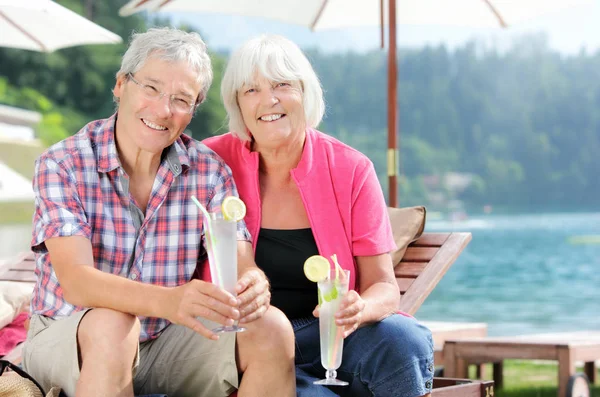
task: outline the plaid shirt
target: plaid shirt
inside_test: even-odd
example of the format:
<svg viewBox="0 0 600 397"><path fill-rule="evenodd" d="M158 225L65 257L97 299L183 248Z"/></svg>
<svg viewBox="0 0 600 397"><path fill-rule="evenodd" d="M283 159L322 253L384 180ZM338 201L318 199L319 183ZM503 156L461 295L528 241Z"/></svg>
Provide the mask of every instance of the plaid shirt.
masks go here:
<svg viewBox="0 0 600 397"><path fill-rule="evenodd" d="M44 242L50 238L62 236L83 236L90 240L93 248L94 265L97 269L136 281L167 287L179 286L189 281L197 265L206 259L201 213L190 198L193 194L210 212L218 210L224 197L237 194L230 168L212 151L204 145L184 134L167 149L159 167L145 214L138 208L129 192L129 178L122 167L118 156L114 137L115 115L107 119L91 122L78 133L51 147L37 159L33 185L35 196L32 248L36 254L36 283L31 303L31 313L54 318L66 316L85 308L72 305L65 300ZM168 320L156 318L140 318L142 327L140 341L155 338L169 324ZM241 221L238 225L238 240L251 240L245 224Z"/></svg>

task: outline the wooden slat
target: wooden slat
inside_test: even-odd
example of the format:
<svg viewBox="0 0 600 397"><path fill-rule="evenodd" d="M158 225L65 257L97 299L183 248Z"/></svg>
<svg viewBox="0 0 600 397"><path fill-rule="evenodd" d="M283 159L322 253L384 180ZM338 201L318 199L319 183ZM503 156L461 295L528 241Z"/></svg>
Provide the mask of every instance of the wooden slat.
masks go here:
<svg viewBox="0 0 600 397"><path fill-rule="evenodd" d="M399 287L401 293L404 294L409 288L413 283L415 280L415 278L397 278L396 280Z"/></svg>
<svg viewBox="0 0 600 397"><path fill-rule="evenodd" d="M394 269L396 277L411 277L415 278L419 276L427 265L427 262L400 262L400 264Z"/></svg>
<svg viewBox="0 0 600 397"><path fill-rule="evenodd" d="M443 246L438 249L434 248L429 248L409 247L408 251L412 249L417 250L437 250L430 261L419 276L412 283L403 295L400 301L399 310L409 314L414 315L423 302L429 295L472 238L471 233L466 233L452 232ZM426 257L425 252L430 256L432 251L416 251L420 257ZM400 286L400 280L411 280L409 279L397 279ZM405 255L405 260L412 261Z"/></svg>
<svg viewBox="0 0 600 397"><path fill-rule="evenodd" d="M417 247L409 246L407 249L405 254L402 260L410 262L429 262L435 256L439 249L440 248L434 247Z"/></svg>
<svg viewBox="0 0 600 397"><path fill-rule="evenodd" d="M451 233L425 233L416 241L411 244L411 246L424 247L438 247L442 246L449 237Z"/></svg>

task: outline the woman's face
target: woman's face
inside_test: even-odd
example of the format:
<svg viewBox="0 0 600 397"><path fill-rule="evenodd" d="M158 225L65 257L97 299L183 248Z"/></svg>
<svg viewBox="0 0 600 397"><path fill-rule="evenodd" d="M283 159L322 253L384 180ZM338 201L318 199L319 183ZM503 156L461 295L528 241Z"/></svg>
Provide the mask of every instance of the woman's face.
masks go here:
<svg viewBox="0 0 600 397"><path fill-rule="evenodd" d="M299 81L272 81L262 77L257 77L253 83L242 86L238 92L237 99L245 125L250 132L256 143L260 145L275 147L289 143L296 138L303 136L306 124L301 87Z"/></svg>

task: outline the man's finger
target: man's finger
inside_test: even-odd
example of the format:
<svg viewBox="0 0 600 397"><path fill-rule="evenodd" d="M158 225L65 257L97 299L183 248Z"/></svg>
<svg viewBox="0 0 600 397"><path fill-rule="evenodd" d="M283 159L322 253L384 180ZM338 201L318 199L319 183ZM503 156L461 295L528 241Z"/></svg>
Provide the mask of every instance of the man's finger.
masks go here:
<svg viewBox="0 0 600 397"><path fill-rule="evenodd" d="M237 298L232 295L232 294L216 285L216 284L204 282L200 280L191 280L190 283L196 291L200 292L205 295L209 296L219 301L231 306L236 306L238 303Z"/></svg>
<svg viewBox="0 0 600 397"><path fill-rule="evenodd" d="M232 325L234 321L240 317L239 312L237 309L227 306L223 306L220 311L210 307L203 305L193 305L190 310L190 314L195 318L200 317L206 319L225 325Z"/></svg>
<svg viewBox="0 0 600 397"><path fill-rule="evenodd" d="M192 317L189 317L181 324L191 329L195 332L203 336L208 339L214 340L218 340L219 336L207 328L199 321Z"/></svg>

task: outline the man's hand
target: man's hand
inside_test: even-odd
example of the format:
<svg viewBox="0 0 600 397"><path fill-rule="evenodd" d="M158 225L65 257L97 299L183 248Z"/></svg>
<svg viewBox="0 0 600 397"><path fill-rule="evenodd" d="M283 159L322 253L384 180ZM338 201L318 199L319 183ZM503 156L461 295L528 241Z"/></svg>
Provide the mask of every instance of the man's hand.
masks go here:
<svg viewBox="0 0 600 397"><path fill-rule="evenodd" d="M171 289L171 298L166 307L167 312L166 319L175 324L183 325L191 329L209 339L218 340L218 335L209 330L196 318L200 317L228 326L233 325L234 321L240 317L238 306L238 300L232 295L226 291L211 283L199 280L192 280L185 284Z"/></svg>
<svg viewBox="0 0 600 397"><path fill-rule="evenodd" d="M248 323L261 317L266 312L270 305L270 301L271 295L268 281L264 273L258 267L249 267L241 276L236 286L236 290L238 297L240 312L240 323Z"/></svg>

